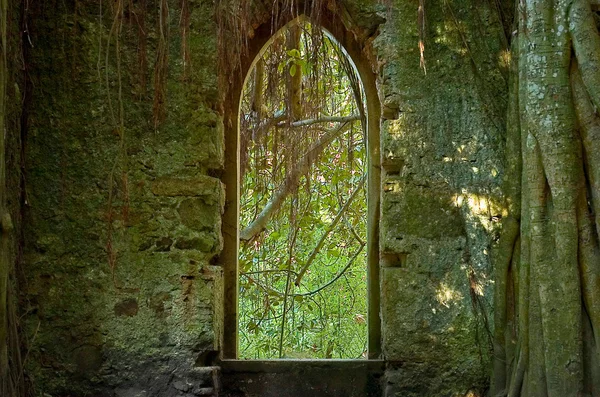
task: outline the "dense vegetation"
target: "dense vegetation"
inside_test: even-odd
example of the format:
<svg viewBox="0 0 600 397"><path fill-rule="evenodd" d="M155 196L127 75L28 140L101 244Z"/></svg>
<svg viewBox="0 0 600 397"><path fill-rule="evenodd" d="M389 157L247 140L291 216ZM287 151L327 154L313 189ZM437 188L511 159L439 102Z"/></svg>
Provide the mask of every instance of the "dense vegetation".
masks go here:
<svg viewBox="0 0 600 397"><path fill-rule="evenodd" d="M340 47L322 31L304 23L294 23L275 36L251 72L245 87L241 110L241 207L240 290L240 358L359 358L365 356L367 347L366 294L366 196L365 191L366 141L361 87L353 68Z"/></svg>

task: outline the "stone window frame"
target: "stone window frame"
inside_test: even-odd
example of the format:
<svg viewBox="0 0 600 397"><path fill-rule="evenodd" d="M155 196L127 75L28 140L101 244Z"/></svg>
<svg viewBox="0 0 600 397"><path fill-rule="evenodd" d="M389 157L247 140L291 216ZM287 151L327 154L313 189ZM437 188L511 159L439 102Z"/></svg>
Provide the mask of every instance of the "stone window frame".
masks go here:
<svg viewBox="0 0 600 397"><path fill-rule="evenodd" d="M271 26L271 21L264 23L254 31L254 37L248 41L248 48L241 58L241 74L244 78L234 78L225 96L224 107L225 165L222 180L225 185L225 206L222 223L223 249L218 262L223 267L223 323L221 339L221 358L225 360L238 360L239 334L238 330L239 250L239 200L240 194L239 171L239 115L242 93L246 78L261 53L266 49L273 37L292 21L288 19L280 21L278 26ZM380 142L381 108L376 82L376 75L371 64L363 52L362 46L344 25L338 16L325 9L321 15L320 25L330 36L340 44L355 67L364 89L367 105L367 277L367 285L368 359L381 359L380 274L379 228L381 193L381 165Z"/></svg>

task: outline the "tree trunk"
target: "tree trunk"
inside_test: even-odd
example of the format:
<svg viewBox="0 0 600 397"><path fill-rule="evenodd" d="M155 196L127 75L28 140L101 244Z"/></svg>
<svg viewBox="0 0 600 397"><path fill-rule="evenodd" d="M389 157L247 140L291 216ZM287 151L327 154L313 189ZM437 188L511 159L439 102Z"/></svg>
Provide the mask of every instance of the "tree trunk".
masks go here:
<svg viewBox="0 0 600 397"><path fill-rule="evenodd" d="M302 98L302 71L298 64L291 63L288 69L289 73L288 77L287 86L288 96L287 94L289 118L294 121L301 119L303 111L301 102ZM287 37L287 45L288 53L293 50L299 51L300 47L301 29L300 25L294 24L290 26Z"/></svg>
<svg viewBox="0 0 600 397"><path fill-rule="evenodd" d="M598 225L600 162L600 123L592 105L600 105L600 40L588 0L526 0L518 5L518 32L512 43L513 67L511 74L507 127L505 191L507 215L503 221L503 233L492 254L496 273L493 396L570 397L592 394L599 362L596 349L600 327L600 252L598 242Z"/></svg>

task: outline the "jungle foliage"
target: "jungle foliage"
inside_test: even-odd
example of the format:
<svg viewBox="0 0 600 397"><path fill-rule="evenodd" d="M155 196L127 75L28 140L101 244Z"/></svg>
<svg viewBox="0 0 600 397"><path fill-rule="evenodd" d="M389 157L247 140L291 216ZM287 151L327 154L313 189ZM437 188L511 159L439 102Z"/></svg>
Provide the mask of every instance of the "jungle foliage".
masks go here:
<svg viewBox="0 0 600 397"><path fill-rule="evenodd" d="M298 19L275 35L250 72L244 91L240 115L241 159L239 326L240 358L360 358L366 355L367 333L366 232L367 212L365 187L366 151L366 136L362 87L343 49L321 29Z"/></svg>

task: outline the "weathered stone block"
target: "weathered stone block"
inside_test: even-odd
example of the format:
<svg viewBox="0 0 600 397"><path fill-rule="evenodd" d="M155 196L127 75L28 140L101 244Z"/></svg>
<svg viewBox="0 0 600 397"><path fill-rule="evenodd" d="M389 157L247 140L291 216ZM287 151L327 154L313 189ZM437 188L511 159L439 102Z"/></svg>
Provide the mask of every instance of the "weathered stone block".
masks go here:
<svg viewBox="0 0 600 397"><path fill-rule="evenodd" d="M200 175L192 177L164 176L160 177L153 181L151 188L153 194L160 196L166 196L173 197L177 196L192 197L202 196L206 201L210 202L221 203L224 196L224 192L222 184L219 179L204 175Z"/></svg>
<svg viewBox="0 0 600 397"><path fill-rule="evenodd" d="M421 268L384 268L382 272L382 330L384 355L392 361L434 361L441 358L454 360L462 357L464 353L473 349L477 342L477 319L472 310L470 283L467 267L459 258L455 258L456 264L446 268L446 274L435 261L436 254L433 249L429 258L424 255L423 260L433 262L433 265L426 265ZM442 263L451 258L439 258Z"/></svg>
<svg viewBox="0 0 600 397"><path fill-rule="evenodd" d="M485 341L485 317L473 311L473 296L478 292L471 290L473 281L465 255L466 243L465 238L444 239L434 242L426 240L413 240L419 243L413 252L406 256L404 267L384 267L381 276L383 354L391 363L398 363L399 368L387 370L385 397L454 396L456 390L467 390L475 385L483 387L487 376L487 363L480 351Z"/></svg>
<svg viewBox="0 0 600 397"><path fill-rule="evenodd" d="M434 320L436 314L432 312L432 299L435 295L435 287L426 274L414 270L399 268L384 268L382 272L382 333L384 354L387 359L395 361L421 361L431 354L431 350L436 340Z"/></svg>
<svg viewBox="0 0 600 397"><path fill-rule="evenodd" d="M138 312L139 308L137 300L133 298L129 298L115 304L114 311L117 316L126 316L131 317L135 316Z"/></svg>
<svg viewBox="0 0 600 397"><path fill-rule="evenodd" d="M394 240L408 236L430 239L435 239L443 237L456 237L464 234L464 227L461 215L450 191L436 188L406 185L400 184L383 193L382 211L385 215L381 221L382 239L382 251L390 250L394 244Z"/></svg>
<svg viewBox="0 0 600 397"><path fill-rule="evenodd" d="M434 367L429 363L419 363L411 362L403 363L398 366L391 366L386 370L385 379L384 397L421 397L425 396L438 397L479 397L483 396L482 391L487 387L483 381L484 377L477 379L477 373L481 374L481 370L476 373L462 373L458 372L443 361L436 362ZM446 378L439 376L442 372Z"/></svg>
<svg viewBox="0 0 600 397"><path fill-rule="evenodd" d="M161 237L163 238L159 238L155 243L157 252L158 251L169 251L173 243L172 239L168 237Z"/></svg>
<svg viewBox="0 0 600 397"><path fill-rule="evenodd" d="M185 392L189 391L192 387L193 385L190 384L185 381L186 380L179 380L175 380L172 384L172 386L176 389L180 391Z"/></svg>
<svg viewBox="0 0 600 397"><path fill-rule="evenodd" d="M220 219L221 211L216 205L207 204L205 200L198 198L191 198L182 201L178 208L178 211L182 224L196 231L212 231L217 229L220 227L221 217Z"/></svg>
<svg viewBox="0 0 600 397"><path fill-rule="evenodd" d="M83 374L92 374L96 372L101 368L103 361L102 350L100 346L85 345L75 349L74 354L74 361L77 367L78 373Z"/></svg>
<svg viewBox="0 0 600 397"><path fill-rule="evenodd" d="M204 252L211 252L216 248L217 244L217 240L213 234L205 233L199 233L199 235L195 237L187 238L179 238L175 244L175 248L179 249L190 250L198 250Z"/></svg>
<svg viewBox="0 0 600 397"><path fill-rule="evenodd" d="M118 397L145 397L149 396L147 391L131 387L133 388L120 388L115 390L115 396Z"/></svg>

